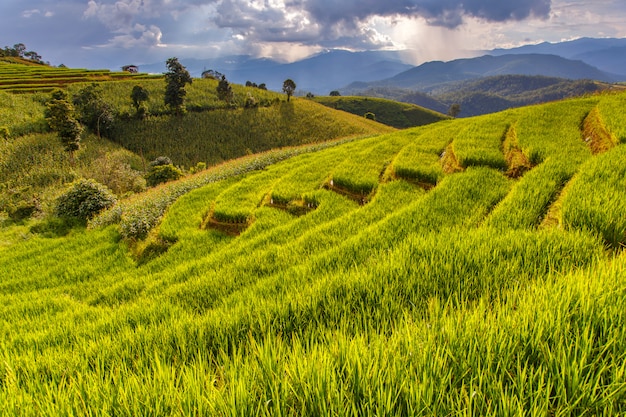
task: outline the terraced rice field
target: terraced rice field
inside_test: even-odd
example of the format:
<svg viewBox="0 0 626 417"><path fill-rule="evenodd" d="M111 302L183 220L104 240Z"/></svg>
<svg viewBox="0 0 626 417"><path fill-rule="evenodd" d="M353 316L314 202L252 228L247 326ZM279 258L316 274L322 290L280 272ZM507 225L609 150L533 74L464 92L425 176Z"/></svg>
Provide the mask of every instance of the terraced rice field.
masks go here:
<svg viewBox="0 0 626 417"><path fill-rule="evenodd" d="M48 239L37 237L0 247L0 413L7 415L426 415L619 415L626 412L626 235L626 182L622 110L626 95L585 98L524 108L466 120L456 120L342 143L208 183L177 198L148 236L141 263L132 258L136 240L121 240L117 225L101 219L141 219L148 202L121 205L92 222L92 230L76 230L68 236ZM597 130L609 135L611 145L597 152L592 145ZM596 111L592 125L601 129L586 129L584 120ZM168 243L149 257L150 244ZM290 204L308 207L304 212L283 209Z"/></svg>
<svg viewBox="0 0 626 417"><path fill-rule="evenodd" d="M21 62L17 63L12 62L0 61L0 91L15 93L49 92L57 88L64 87L76 83L127 80L131 79L136 80L155 78L155 76L147 74L133 74L126 72L117 72L106 70L73 69L61 67L53 67L45 65L25 65Z"/></svg>

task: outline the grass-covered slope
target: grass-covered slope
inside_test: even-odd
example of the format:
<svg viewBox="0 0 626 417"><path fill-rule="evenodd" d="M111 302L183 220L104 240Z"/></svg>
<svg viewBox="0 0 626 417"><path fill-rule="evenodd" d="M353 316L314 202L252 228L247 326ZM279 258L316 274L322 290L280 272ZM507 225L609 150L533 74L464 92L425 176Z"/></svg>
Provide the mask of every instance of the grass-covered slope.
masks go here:
<svg viewBox="0 0 626 417"><path fill-rule="evenodd" d="M205 162L211 165L231 159L280 147L300 145L325 141L344 137L369 135L392 131L392 128L361 117L335 111L316 103L302 99L294 99L289 102L277 102L267 107L228 109L221 109L199 112L189 112L183 116L169 116L151 117L145 120L127 120L119 122L113 134L113 141L151 160L161 155L167 155L178 165L193 166L198 162Z"/></svg>
<svg viewBox="0 0 626 417"><path fill-rule="evenodd" d="M5 211L11 216L22 208L38 213L48 211L49 203L64 185L80 177L92 178L106 185L120 195L143 189L141 183L149 162L160 156L167 156L178 166L186 170L200 162L212 165L247 155L279 148L305 145L343 138L370 135L393 131L391 127L360 117L346 114L306 100L295 99L287 104L283 95L269 91L232 85L234 96L230 103L218 99L216 91L217 80L195 80L187 89L186 101L188 113L178 117L169 115L163 99L165 84L163 79L134 79L98 83L103 99L114 113L113 127L107 138L99 138L86 130L83 136L81 149L71 157L64 150L56 134L49 132L44 116L46 102L50 97L47 93L15 94L0 91L0 216ZM137 84L148 90L147 117L139 120L132 105L131 92ZM66 87L70 94L75 95L91 83L76 83ZM258 107L246 108L245 102L255 102ZM35 66L50 71L49 67Z"/></svg>
<svg viewBox="0 0 626 417"><path fill-rule="evenodd" d="M23 226L0 229L0 413L6 415L460 415L620 415L626 412L626 270L624 220L626 209L623 164L624 120L618 111L626 102L625 95L610 95L530 107L466 120L448 120L437 124L323 147L247 173L236 164L217 167L125 202L99 217L89 230L75 229L63 238L40 238ZM138 243L119 234L142 221L141 210L175 194L201 175L205 185L178 197L149 235L141 263L132 258ZM595 153L593 144L601 129L612 140L608 150ZM298 204L303 210L289 210L289 204ZM120 225L97 226L117 220Z"/></svg>
<svg viewBox="0 0 626 417"><path fill-rule="evenodd" d="M64 67L54 67L47 65L33 63L23 59L5 57L0 59L0 90L15 93L49 92L56 88L63 87L76 83L114 81L134 79L138 80L156 77L146 74L133 74L121 71L117 72L106 70L72 69Z"/></svg>
<svg viewBox="0 0 626 417"><path fill-rule="evenodd" d="M416 105L398 102L390 100L379 98L352 96L343 97L339 96L317 96L313 100L326 106L361 116L363 116L367 113L373 113L375 119L381 123L401 129L406 128L420 126L436 122L447 118L445 115Z"/></svg>

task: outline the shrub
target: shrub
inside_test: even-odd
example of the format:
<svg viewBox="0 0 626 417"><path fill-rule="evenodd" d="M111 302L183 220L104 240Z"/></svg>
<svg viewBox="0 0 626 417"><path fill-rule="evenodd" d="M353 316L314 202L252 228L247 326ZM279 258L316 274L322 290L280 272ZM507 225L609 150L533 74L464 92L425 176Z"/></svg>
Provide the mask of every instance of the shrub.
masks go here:
<svg viewBox="0 0 626 417"><path fill-rule="evenodd" d="M172 161L169 157L165 156L159 156L154 160L150 162L150 166L153 167L165 165L172 165L173 163Z"/></svg>
<svg viewBox="0 0 626 417"><path fill-rule="evenodd" d="M141 192L145 190L146 186L146 181L143 176L143 173L132 168L130 163L132 159L124 152L108 153L94 160L92 164L82 174L87 178L91 178L106 186L118 196L123 196L132 193Z"/></svg>
<svg viewBox="0 0 626 417"><path fill-rule="evenodd" d="M371 112L368 112L364 114L365 119L374 120L375 122L376 118L375 114Z"/></svg>
<svg viewBox="0 0 626 417"><path fill-rule="evenodd" d="M93 180L81 179L72 184L69 190L57 199L55 212L59 217L74 218L82 220L89 220L101 211L110 207L116 203L116 196L106 187Z"/></svg>
<svg viewBox="0 0 626 417"><path fill-rule="evenodd" d="M36 212L40 209L39 201L34 198L29 201L21 201L14 205L9 205L7 208L7 212L10 219L17 222L24 220L32 216Z"/></svg>
<svg viewBox="0 0 626 417"><path fill-rule="evenodd" d="M0 138L5 139L9 139L10 135L10 131L8 127L6 126L0 126Z"/></svg>
<svg viewBox="0 0 626 417"><path fill-rule="evenodd" d="M259 104L258 103L254 96L249 93L247 93L247 96L244 105L245 108L254 108L258 107Z"/></svg>
<svg viewBox="0 0 626 417"><path fill-rule="evenodd" d="M146 176L146 181L149 186L155 186L159 184L167 182L178 179L183 176L181 170L171 164L161 165L153 166L149 172Z"/></svg>

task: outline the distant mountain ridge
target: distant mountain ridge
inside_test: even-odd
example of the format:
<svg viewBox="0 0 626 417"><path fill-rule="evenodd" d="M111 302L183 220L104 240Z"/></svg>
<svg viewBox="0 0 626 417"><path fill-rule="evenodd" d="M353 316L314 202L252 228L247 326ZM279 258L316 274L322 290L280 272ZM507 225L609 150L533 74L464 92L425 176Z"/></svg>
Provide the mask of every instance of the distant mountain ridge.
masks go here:
<svg viewBox="0 0 626 417"><path fill-rule="evenodd" d="M491 51L484 51L488 54L496 56L499 55L522 54L535 53L557 55L568 59L581 60L603 71L622 75L626 75L626 38L581 38L576 40L554 43L544 42L539 44L529 45L508 49L495 49Z"/></svg>
<svg viewBox="0 0 626 417"><path fill-rule="evenodd" d="M330 50L293 63L283 63L265 58L257 59L250 56L242 55L208 59L180 59L181 63L186 67L193 77L200 77L204 70L213 69L226 75L229 81L240 84L250 81L258 84L265 83L270 90L281 91L284 79L291 78L296 82L298 90L318 94L328 94L331 90L335 90L354 81L369 82L390 77L413 67L414 66L402 61L402 54L395 51L375 51L353 52L342 50ZM139 66L142 72L162 73L166 71L164 63L159 63Z"/></svg>
<svg viewBox="0 0 626 417"><path fill-rule="evenodd" d="M354 93L354 90L381 86L417 90L424 92L431 92L448 83L501 75L538 75L575 80L580 79L588 79L609 82L614 82L624 80L626 76L607 73L581 61L570 60L556 55L532 54L510 54L497 56L485 55L481 57L460 59L447 62L435 61L426 63L389 78L375 82L351 84L344 88L346 92Z"/></svg>
<svg viewBox="0 0 626 417"><path fill-rule="evenodd" d="M229 81L240 84L250 81L258 84L265 83L270 90L281 91L283 80L290 78L295 80L299 94L310 92L316 95L327 95L334 90L339 90L343 94L369 94L383 98L412 97L408 101L438 111L443 111L445 105L436 96L446 93L458 83L503 75L543 76L559 78L561 82L586 79L612 83L626 80L626 39L608 38L604 39L582 38L577 40L555 43L544 43L509 49L495 49L491 51L482 51L482 56L454 60L446 62L435 61L416 66L408 64L406 51L371 51L353 52L342 50L329 50L296 62L285 63L270 59L239 55L208 59L188 58L180 59L194 77L200 77L204 70L212 69L225 74ZM142 72L163 73L166 68L164 63L139 66ZM580 91L580 85L564 87L564 91ZM480 84L476 84L471 93L479 93ZM498 107L509 105L506 96ZM492 92L482 91L492 96L484 97L493 102ZM586 91L593 86L589 84L582 90Z"/></svg>

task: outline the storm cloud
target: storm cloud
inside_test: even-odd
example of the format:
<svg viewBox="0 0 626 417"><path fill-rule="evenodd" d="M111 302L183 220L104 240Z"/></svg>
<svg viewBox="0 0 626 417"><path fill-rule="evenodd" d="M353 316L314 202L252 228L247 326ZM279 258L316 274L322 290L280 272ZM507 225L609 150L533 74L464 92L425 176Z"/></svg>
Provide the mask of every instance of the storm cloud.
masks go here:
<svg viewBox="0 0 626 417"><path fill-rule="evenodd" d="M461 25L465 17L474 17L492 21L522 20L531 16L536 17L548 17L551 7L551 0L521 0L513 1L491 0L346 0L339 1L331 0L294 0L289 3L289 7L302 7L318 22L324 24L336 24L340 22L353 23L357 21L362 21L372 16L398 16L423 17L433 24L453 28Z"/></svg>
<svg viewBox="0 0 626 417"><path fill-rule="evenodd" d="M493 21L521 20L530 17L548 17L551 7L551 0L518 0L514 2L498 0L274 0L168 0L89 0L83 16L88 19L97 19L116 35L110 39L118 41L128 40L128 47L136 47L142 39L147 46L161 43L160 31L166 39L169 33L164 26L173 24L179 16L191 11L204 17L206 26L229 30L238 40L250 42L295 42L306 45L358 47L388 46L389 42L367 25L368 18L377 17L421 17L430 25L454 28L462 24L467 17ZM149 28L142 33L141 27Z"/></svg>
<svg viewBox="0 0 626 417"><path fill-rule="evenodd" d="M343 39L347 46L359 45L380 46L385 43L385 39L372 33L371 27L367 27L367 21L374 17L402 18L400 17L423 18L429 25L455 28L459 26L469 17L495 22L526 19L530 17L548 18L551 8L551 0L520 0L513 2L497 0L300 0L270 1L218 0L216 9L217 13L211 20L220 27L229 28L252 41L268 42L283 41L327 46L336 45L338 40Z"/></svg>

